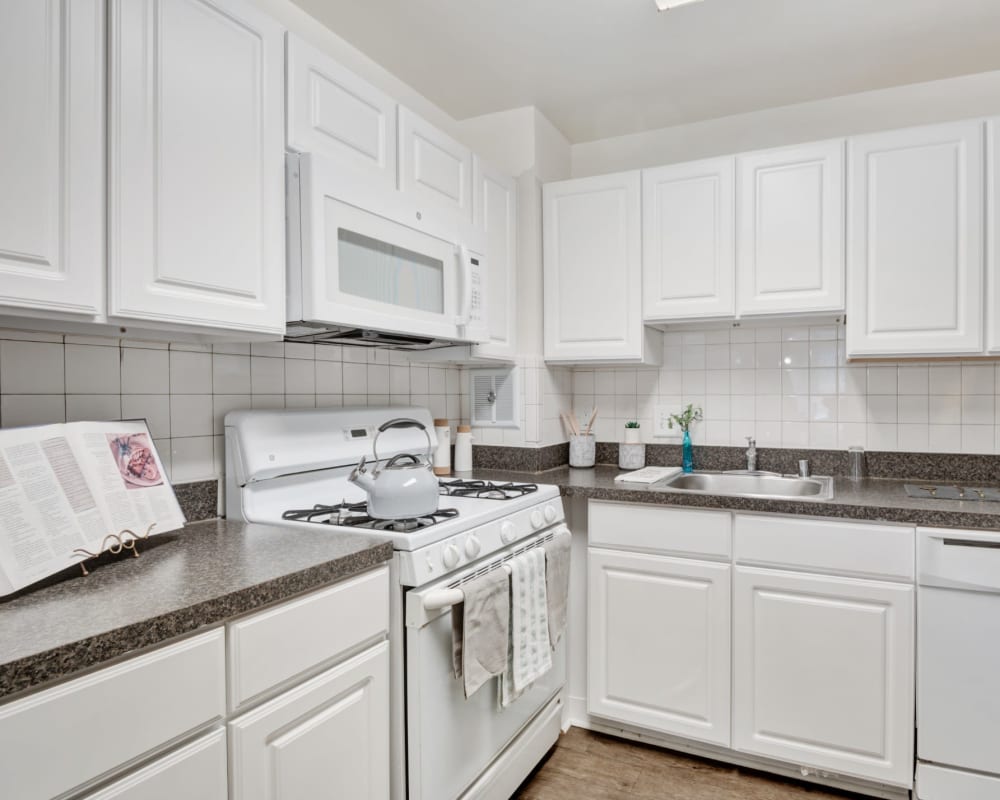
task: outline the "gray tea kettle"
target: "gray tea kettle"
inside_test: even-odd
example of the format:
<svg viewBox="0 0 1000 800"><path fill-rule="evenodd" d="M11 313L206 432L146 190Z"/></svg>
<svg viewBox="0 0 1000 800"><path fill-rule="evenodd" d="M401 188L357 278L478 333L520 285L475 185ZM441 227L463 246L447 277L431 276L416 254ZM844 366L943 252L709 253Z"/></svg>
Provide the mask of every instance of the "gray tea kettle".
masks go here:
<svg viewBox="0 0 1000 800"><path fill-rule="evenodd" d="M349 480L364 489L368 495L367 512L372 518L388 520L412 519L428 515L438 511L439 495L439 483L433 473L431 461L432 442L425 425L417 420L409 418L398 418L386 422L380 426L373 442L373 455L376 463L373 471L366 470L366 461L364 456L350 475ZM408 453L397 454L380 467L377 449L378 438L386 431L395 428L418 428L423 431L427 439L427 453L422 457Z"/></svg>

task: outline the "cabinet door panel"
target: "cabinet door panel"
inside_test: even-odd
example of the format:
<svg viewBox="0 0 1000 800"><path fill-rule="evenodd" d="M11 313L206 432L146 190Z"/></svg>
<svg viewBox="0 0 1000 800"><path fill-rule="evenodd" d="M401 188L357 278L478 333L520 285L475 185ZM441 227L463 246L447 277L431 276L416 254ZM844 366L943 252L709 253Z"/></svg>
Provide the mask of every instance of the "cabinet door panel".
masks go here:
<svg viewBox="0 0 1000 800"><path fill-rule="evenodd" d="M278 23L239 0L176 0L169 2L115 0L111 6L110 315L240 330L280 333L284 330L283 32Z"/></svg>
<svg viewBox="0 0 1000 800"><path fill-rule="evenodd" d="M319 797L387 799L389 795L388 645L387 641L296 687L230 723L232 800L312 800Z"/></svg>
<svg viewBox="0 0 1000 800"><path fill-rule="evenodd" d="M738 274L739 295L738 310L740 314L787 313L842 311L844 306L844 141L832 141L741 156L738 160L740 188L738 211L740 231Z"/></svg>
<svg viewBox="0 0 1000 800"><path fill-rule="evenodd" d="M640 172L631 172L548 184L543 187L543 227L545 310L545 357L550 360L591 361L638 360L643 357L643 328L641 300Z"/></svg>
<svg viewBox="0 0 1000 800"><path fill-rule="evenodd" d="M324 155L357 168L366 181L375 181L386 191L396 191L396 105L394 100L335 62L325 54L290 33L287 38L287 92L288 96L287 143L291 150Z"/></svg>
<svg viewBox="0 0 1000 800"><path fill-rule="evenodd" d="M487 314L490 342L475 347L476 354L485 357L512 359L516 356L516 332L517 320L515 312L516 294L517 240L516 230L517 214L517 191L516 182L479 158L473 157L474 188L474 223L486 236Z"/></svg>
<svg viewBox="0 0 1000 800"><path fill-rule="evenodd" d="M914 680L914 591L912 586L736 567L734 587L734 747L742 751L901 786L911 786L913 770Z"/></svg>
<svg viewBox="0 0 1000 800"><path fill-rule="evenodd" d="M0 28L0 107L4 116L0 129L0 305L93 315L104 309L104 227L105 223L104 162L104 3L94 0L9 0L3 4Z"/></svg>
<svg viewBox="0 0 1000 800"><path fill-rule="evenodd" d="M426 202L455 214L457 220L472 221L472 154L469 150L401 105L398 109L399 141L399 188L421 202Z"/></svg>
<svg viewBox="0 0 1000 800"><path fill-rule="evenodd" d="M593 549L589 553L588 711L593 714L655 730L729 746L730 735L730 565Z"/></svg>
<svg viewBox="0 0 1000 800"><path fill-rule="evenodd" d="M648 321L723 316L731 316L735 311L735 160L728 157L643 171L643 316Z"/></svg>
<svg viewBox="0 0 1000 800"><path fill-rule="evenodd" d="M847 320L847 347L849 356L976 354L983 350L983 124L975 121L857 137L850 141L849 228L848 266L850 291Z"/></svg>

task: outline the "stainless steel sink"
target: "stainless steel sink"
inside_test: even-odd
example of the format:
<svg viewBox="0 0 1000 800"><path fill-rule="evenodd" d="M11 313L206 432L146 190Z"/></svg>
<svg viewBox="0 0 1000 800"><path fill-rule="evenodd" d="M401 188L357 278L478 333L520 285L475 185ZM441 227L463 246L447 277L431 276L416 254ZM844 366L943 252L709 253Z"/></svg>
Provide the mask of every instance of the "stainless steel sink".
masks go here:
<svg viewBox="0 0 1000 800"><path fill-rule="evenodd" d="M762 498L790 498L812 500L830 500L833 496L833 479L828 477L814 477L804 478L757 472L694 472L680 474L660 484L661 488L684 493L722 495Z"/></svg>

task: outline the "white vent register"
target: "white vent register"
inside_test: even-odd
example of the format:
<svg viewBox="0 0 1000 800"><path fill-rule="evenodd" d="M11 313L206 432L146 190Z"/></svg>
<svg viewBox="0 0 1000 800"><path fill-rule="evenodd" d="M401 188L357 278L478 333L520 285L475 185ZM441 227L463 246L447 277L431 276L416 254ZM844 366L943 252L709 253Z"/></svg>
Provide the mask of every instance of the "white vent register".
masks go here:
<svg viewBox="0 0 1000 800"><path fill-rule="evenodd" d="M471 423L473 427L488 427L515 428L519 427L519 397L516 367L505 369L470 369Z"/></svg>

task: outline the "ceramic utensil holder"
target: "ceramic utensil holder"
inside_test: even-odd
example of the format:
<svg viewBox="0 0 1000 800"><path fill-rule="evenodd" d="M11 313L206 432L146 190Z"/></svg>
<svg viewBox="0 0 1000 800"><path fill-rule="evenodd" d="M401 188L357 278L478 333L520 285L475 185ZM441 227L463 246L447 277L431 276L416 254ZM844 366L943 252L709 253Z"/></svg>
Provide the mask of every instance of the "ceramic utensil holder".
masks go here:
<svg viewBox="0 0 1000 800"><path fill-rule="evenodd" d="M569 464L572 467L583 468L589 468L595 466L596 454L596 436L593 434L581 434L579 435L571 435L569 439Z"/></svg>
<svg viewBox="0 0 1000 800"><path fill-rule="evenodd" d="M643 468L645 464L646 451L645 444L623 443L619 445L619 468L627 470L634 470Z"/></svg>

